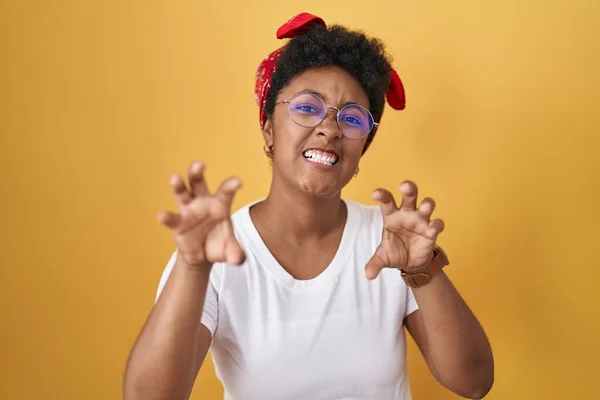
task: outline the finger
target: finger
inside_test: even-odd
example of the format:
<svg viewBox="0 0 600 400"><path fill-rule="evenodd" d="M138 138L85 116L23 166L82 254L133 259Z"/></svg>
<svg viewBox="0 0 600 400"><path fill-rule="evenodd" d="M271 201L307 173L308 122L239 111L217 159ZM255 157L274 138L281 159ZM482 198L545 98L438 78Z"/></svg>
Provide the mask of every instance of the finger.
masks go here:
<svg viewBox="0 0 600 400"><path fill-rule="evenodd" d="M397 211L397 208L395 200L392 194L388 190L384 189L376 189L372 194L372 198L380 203L381 210L383 215L385 216Z"/></svg>
<svg viewBox="0 0 600 400"><path fill-rule="evenodd" d="M171 229L175 229L179 225L181 220L181 216L178 214L166 211L162 211L157 214L157 218L158 222L167 227Z"/></svg>
<svg viewBox="0 0 600 400"><path fill-rule="evenodd" d="M381 270L387 266L385 260L379 253L379 248L372 257L367 264L365 268L367 279L371 280L375 279L379 274Z"/></svg>
<svg viewBox="0 0 600 400"><path fill-rule="evenodd" d="M188 204L192 198L187 188L183 179L180 175L176 174L172 176L170 183L176 200L180 206Z"/></svg>
<svg viewBox="0 0 600 400"><path fill-rule="evenodd" d="M415 183L411 181L406 181L401 184L399 189L403 196L400 208L405 211L414 211L416 208L416 204L418 192L418 189Z"/></svg>
<svg viewBox="0 0 600 400"><path fill-rule="evenodd" d="M429 198L424 198L420 205L419 206L417 211L424 219L429 220L435 208L435 202L433 199Z"/></svg>
<svg viewBox="0 0 600 400"><path fill-rule="evenodd" d="M192 163L188 169L188 178L190 183L191 189L191 193L192 197L203 196L207 195L209 193L207 185L204 176L205 165L201 161L197 161Z"/></svg>
<svg viewBox="0 0 600 400"><path fill-rule="evenodd" d="M237 178L229 178L222 182L222 183L215 194L215 197L227 205L228 208L230 208L232 204L233 198L235 194L241 187L241 181Z"/></svg>
<svg viewBox="0 0 600 400"><path fill-rule="evenodd" d="M441 233L442 233L445 227L443 220L439 219L434 219L436 220L432 220L429 224L428 235L432 238L434 238Z"/></svg>

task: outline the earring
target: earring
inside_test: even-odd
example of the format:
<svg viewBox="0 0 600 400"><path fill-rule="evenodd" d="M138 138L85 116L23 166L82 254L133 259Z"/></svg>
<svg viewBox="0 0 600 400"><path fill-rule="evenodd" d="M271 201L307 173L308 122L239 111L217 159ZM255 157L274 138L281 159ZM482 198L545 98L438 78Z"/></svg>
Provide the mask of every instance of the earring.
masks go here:
<svg viewBox="0 0 600 400"><path fill-rule="evenodd" d="M359 168L357 166L355 173L354 174L354 178L356 178L359 172Z"/></svg>
<svg viewBox="0 0 600 400"><path fill-rule="evenodd" d="M270 158L273 156L273 146L269 146L265 143L263 146L263 150L266 156Z"/></svg>

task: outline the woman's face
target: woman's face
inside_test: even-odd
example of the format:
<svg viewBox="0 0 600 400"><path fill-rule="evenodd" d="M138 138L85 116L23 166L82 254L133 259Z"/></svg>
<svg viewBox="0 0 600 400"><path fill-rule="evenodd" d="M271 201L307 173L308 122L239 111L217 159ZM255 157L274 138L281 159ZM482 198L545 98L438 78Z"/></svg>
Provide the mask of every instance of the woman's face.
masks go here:
<svg viewBox="0 0 600 400"><path fill-rule="evenodd" d="M278 95L273 115L266 122L263 132L266 145L273 146L273 173L274 185L287 187L294 186L305 192L316 195L337 195L352 178L357 169L367 137L356 139L346 138L342 133L335 120L335 110L330 110L324 120L314 128L303 127L294 122L288 112L288 105L280 102L293 99L298 93L307 92L317 93L327 106L333 106L339 109L350 103L358 104L368 109L369 105L368 97L357 80L342 68L330 67L308 70L293 79L287 87Z"/></svg>

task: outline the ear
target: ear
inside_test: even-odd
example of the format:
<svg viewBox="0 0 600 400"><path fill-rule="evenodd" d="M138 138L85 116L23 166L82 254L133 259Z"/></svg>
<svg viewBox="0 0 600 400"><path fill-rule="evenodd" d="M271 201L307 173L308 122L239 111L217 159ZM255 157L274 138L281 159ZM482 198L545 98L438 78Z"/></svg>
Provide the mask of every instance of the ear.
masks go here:
<svg viewBox="0 0 600 400"><path fill-rule="evenodd" d="M272 126L271 117L267 118L263 128L262 131L263 136L265 144L270 147L272 147L274 142L273 128Z"/></svg>

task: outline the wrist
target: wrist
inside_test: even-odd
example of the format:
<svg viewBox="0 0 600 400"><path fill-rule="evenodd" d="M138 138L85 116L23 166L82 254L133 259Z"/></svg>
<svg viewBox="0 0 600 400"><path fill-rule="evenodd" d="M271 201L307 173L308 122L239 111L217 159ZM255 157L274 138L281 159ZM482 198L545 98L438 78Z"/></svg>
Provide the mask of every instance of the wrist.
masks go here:
<svg viewBox="0 0 600 400"><path fill-rule="evenodd" d="M198 260L194 260L193 262L188 261L182 254L178 254L176 261L176 266L181 270L186 270L194 272L209 272L212 268L213 263L203 259Z"/></svg>
<svg viewBox="0 0 600 400"><path fill-rule="evenodd" d="M402 278L409 287L416 288L423 286L430 282L436 274L445 266L449 264L449 261L446 254L441 247L436 245L433 250L431 260L427 263L419 267L407 269L403 268L399 268Z"/></svg>

